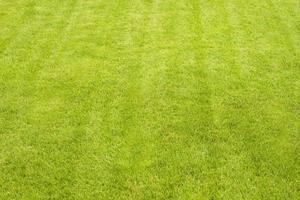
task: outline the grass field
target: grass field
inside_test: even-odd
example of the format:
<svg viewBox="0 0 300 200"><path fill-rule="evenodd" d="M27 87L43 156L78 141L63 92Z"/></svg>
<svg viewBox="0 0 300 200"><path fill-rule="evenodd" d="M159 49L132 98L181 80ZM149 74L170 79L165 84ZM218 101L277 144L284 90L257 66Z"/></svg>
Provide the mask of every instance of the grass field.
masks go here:
<svg viewBox="0 0 300 200"><path fill-rule="evenodd" d="M0 0L0 200L18 199L97 199L130 200L149 199L214 200L299 199L300 193L300 0L93 0Z"/></svg>

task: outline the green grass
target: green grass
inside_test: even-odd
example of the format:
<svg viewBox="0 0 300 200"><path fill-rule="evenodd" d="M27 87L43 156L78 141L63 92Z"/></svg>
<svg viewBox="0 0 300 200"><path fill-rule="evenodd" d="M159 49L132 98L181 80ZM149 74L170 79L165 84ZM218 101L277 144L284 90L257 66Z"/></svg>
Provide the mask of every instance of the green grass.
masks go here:
<svg viewBox="0 0 300 200"><path fill-rule="evenodd" d="M116 200L163 199L200 200L210 199L247 200L264 199L299 199L300 191L300 0L85 0L0 0L0 200L17 199L112 199Z"/></svg>

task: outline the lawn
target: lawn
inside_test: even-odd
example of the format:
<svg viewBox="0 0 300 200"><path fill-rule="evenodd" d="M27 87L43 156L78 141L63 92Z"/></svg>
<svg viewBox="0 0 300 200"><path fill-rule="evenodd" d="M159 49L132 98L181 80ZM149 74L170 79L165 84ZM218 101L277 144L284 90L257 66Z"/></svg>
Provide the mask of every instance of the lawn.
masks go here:
<svg viewBox="0 0 300 200"><path fill-rule="evenodd" d="M300 0L50 0L0 0L0 200L66 199L141 200L170 199L179 200L238 200L299 199L300 191Z"/></svg>

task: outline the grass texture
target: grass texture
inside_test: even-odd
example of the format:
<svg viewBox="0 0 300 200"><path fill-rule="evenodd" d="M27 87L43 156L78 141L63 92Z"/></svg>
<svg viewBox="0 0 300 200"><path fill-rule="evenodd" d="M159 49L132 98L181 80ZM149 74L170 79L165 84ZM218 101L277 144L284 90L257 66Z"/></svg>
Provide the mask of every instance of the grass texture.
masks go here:
<svg viewBox="0 0 300 200"><path fill-rule="evenodd" d="M137 200L142 199L211 200L300 199L300 130L300 0L93 0L0 0L0 200L69 199Z"/></svg>

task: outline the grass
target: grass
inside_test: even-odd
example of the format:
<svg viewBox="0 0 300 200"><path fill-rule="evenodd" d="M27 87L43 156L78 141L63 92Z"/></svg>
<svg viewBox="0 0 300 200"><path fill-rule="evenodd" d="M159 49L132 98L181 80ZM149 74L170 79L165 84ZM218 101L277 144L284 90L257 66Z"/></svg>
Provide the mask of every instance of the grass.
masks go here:
<svg viewBox="0 0 300 200"><path fill-rule="evenodd" d="M300 193L300 126L300 0L176 0L118 0L114 1L104 0L0 0L0 199L120 199L226 199L230 200L281 199L299 199Z"/></svg>

